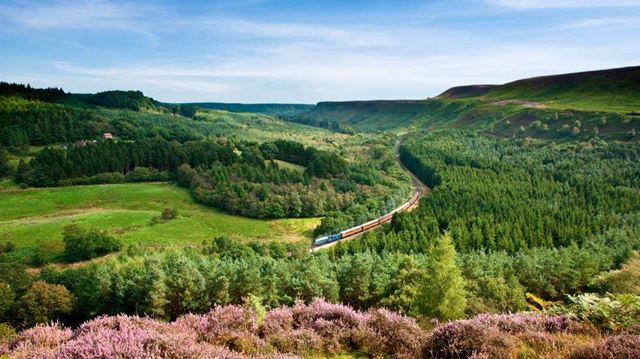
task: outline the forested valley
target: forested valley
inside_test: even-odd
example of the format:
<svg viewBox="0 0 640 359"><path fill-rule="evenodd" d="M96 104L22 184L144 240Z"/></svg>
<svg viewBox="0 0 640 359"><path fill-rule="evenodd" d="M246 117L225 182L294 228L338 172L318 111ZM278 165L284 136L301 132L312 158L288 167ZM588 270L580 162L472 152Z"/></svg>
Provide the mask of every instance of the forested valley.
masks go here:
<svg viewBox="0 0 640 359"><path fill-rule="evenodd" d="M93 95L69 94L57 89L42 90L0 83L0 175L3 179L0 194L16 201L4 205L0 233L0 246L0 352L34 354L26 343L39 335L61 338L47 353L79 350L68 342L121 327L162 342L175 325L178 333L206 330L190 340L199 351L202 341L240 357L253 354L330 355L355 352L392 357L468 357L480 345L488 357L527 352L533 356L562 349L565 354L591 350L589 345L609 345L610 339L627 349L640 333L640 259L640 145L636 139L507 137L474 128L410 128L391 133L359 132L335 121L288 118L311 126L289 122L263 114L236 113L156 102L137 91L111 91ZM429 187L414 210L394 214L390 223L326 249L310 251L314 237L333 234L388 213L409 199L412 183L399 161ZM149 198L149 208L133 199L160 182L186 194L179 211L171 199ZM272 237L272 230L294 228L304 240ZM37 233L37 241L19 241L22 226ZM20 203L36 199L45 206L41 213ZM215 229L203 241L190 239L195 232ZM223 227L232 217L258 221ZM387 331L399 333L395 341L381 334ZM234 228L250 224L244 237ZM612 344L602 353L622 353ZM104 198L119 195L118 207ZM545 342L536 347L530 344L536 337ZM207 222L198 228L191 217ZM68 199L54 193L65 188Z"/></svg>

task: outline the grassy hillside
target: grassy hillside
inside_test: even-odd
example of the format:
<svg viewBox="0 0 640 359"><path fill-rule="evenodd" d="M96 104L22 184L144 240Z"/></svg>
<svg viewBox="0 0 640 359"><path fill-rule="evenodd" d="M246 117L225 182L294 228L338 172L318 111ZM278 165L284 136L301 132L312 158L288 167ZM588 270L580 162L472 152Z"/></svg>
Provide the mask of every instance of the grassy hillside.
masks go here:
<svg viewBox="0 0 640 359"><path fill-rule="evenodd" d="M187 190L165 183L141 183L135 184L82 186L55 188L19 190L11 189L0 190L0 243L13 242L17 249L11 254L28 262L38 246L44 246L54 260L59 260L63 251L62 228L72 222L87 227L104 229L121 239L125 245L135 243L153 247L168 246L194 246L218 236L225 235L241 241L253 239L294 242L308 240L319 219L309 219L257 220L230 215L215 209L197 204L192 199ZM150 223L152 218L158 216L164 208L177 208L179 215L177 219L154 225Z"/></svg>
<svg viewBox="0 0 640 359"><path fill-rule="evenodd" d="M540 102L546 106L554 108L567 108L591 111L603 111L624 113L631 112L640 112L640 66L624 68L539 77L516 81L494 88L482 95L485 98L498 100L517 99Z"/></svg>
<svg viewBox="0 0 640 359"><path fill-rule="evenodd" d="M637 134L640 130L640 66L618 69L532 78L501 85L473 85L450 88L435 99L407 101L322 102L310 111L300 116L304 118L339 122L364 131L389 130L400 132L418 128L449 127L488 131L501 136L584 139L602 137L624 140L638 138Z"/></svg>
<svg viewBox="0 0 640 359"><path fill-rule="evenodd" d="M301 117L327 121L337 121L361 130L399 130L408 127L447 121L454 118L469 105L468 101L415 100L405 100L403 101L364 101L342 102L321 102L309 112L301 115Z"/></svg>
<svg viewBox="0 0 640 359"><path fill-rule="evenodd" d="M255 113L238 113L219 110L198 110L194 118L196 123L207 128L209 136L219 136L228 137L235 136L241 139L262 142L277 139L288 139L314 146L319 149L338 149L346 141L351 141L350 136L342 134L336 134L330 131L319 128L293 123L286 122L271 116Z"/></svg>
<svg viewBox="0 0 640 359"><path fill-rule="evenodd" d="M500 86L498 85L468 85L466 86L461 86L453 87L438 96L440 98L448 98L455 99L481 96L494 89Z"/></svg>

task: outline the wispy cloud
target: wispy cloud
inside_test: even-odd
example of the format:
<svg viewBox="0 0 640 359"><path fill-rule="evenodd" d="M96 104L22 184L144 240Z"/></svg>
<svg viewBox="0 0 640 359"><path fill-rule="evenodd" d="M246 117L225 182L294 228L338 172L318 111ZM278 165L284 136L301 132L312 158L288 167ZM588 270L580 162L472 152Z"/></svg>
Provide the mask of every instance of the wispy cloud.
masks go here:
<svg viewBox="0 0 640 359"><path fill-rule="evenodd" d="M164 101L223 101L274 102L393 98L422 98L434 95L451 86L473 83L500 83L528 76L629 65L640 58L640 39L633 35L640 21L640 0L585 1L509 0L468 0L463 10L458 2L437 1L437 6L424 7L424 0L417 0L409 7L405 1L394 4L379 2L357 9L351 4L318 5L307 2L276 2L265 0L227 0L212 2L182 2L143 0L0 0L0 17L7 25L0 29L0 79L31 83L38 86L63 86L67 91L88 92L112 89L137 89ZM515 21L510 11L549 9L543 12L531 11ZM132 46L132 41L144 44L151 42L154 46Z"/></svg>
<svg viewBox="0 0 640 359"><path fill-rule="evenodd" d="M158 66L149 63L118 67L84 67L66 63L59 63L55 66L67 75L102 81L103 85L125 83L138 84L142 89L153 88L151 93L175 84L170 100L177 101L199 100L245 101L261 102L283 101L281 91L289 92L288 101L312 102L322 99L422 98L434 95L451 86L473 83L497 83L510 81L532 74L547 74L600 68L603 58L585 56L591 50L550 46L530 46L502 46L489 49L478 49L462 53L454 52L431 54L426 51L419 55L368 54L359 52L339 53L303 48L294 51L290 48L280 48L269 54L265 52L253 57L233 57L212 65ZM188 86L189 92L183 93Z"/></svg>
<svg viewBox="0 0 640 359"><path fill-rule="evenodd" d="M568 8L578 8L601 7L613 7L636 6L640 6L640 0L561 0L488 0L488 2L495 5L518 9L545 9Z"/></svg>
<svg viewBox="0 0 640 359"><path fill-rule="evenodd" d="M133 2L116 2L108 0L81 0L77 1L65 0L60 0L49 3L33 2L11 2L0 6L0 16L17 26L27 29L39 30L54 29L77 30L113 30L137 33L149 38L155 38L154 34L145 23L144 18L156 16L164 10L160 7L147 5L143 6Z"/></svg>
<svg viewBox="0 0 640 359"><path fill-rule="evenodd" d="M204 30L221 33L245 35L252 38L283 39L293 39L305 41L313 41L361 47L389 45L392 41L391 34L383 29L369 26L360 26L337 24L326 25L289 22L281 22L251 21L242 18L226 18L203 18L189 19L179 22L178 26L194 27Z"/></svg>

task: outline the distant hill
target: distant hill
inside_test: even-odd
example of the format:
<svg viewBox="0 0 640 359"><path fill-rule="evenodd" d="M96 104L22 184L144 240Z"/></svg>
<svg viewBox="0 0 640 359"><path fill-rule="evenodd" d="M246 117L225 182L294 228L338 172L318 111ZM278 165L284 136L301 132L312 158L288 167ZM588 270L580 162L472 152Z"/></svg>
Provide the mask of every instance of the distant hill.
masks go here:
<svg viewBox="0 0 640 359"><path fill-rule="evenodd" d="M273 103L253 104L231 103L224 103L208 102L206 103L187 103L182 105L194 106L206 109L223 110L231 112L241 112L260 113L273 116L277 116L288 117L295 116L312 109L315 105L305 104L277 104Z"/></svg>
<svg viewBox="0 0 640 359"><path fill-rule="evenodd" d="M482 96L488 92L499 87L499 85L468 85L466 86L461 86L453 87L444 92L437 97L442 98L449 98L454 99L461 98Z"/></svg>
<svg viewBox="0 0 640 359"><path fill-rule="evenodd" d="M4 82L0 82L0 97L17 97L29 100L36 100L45 102L56 103L78 107L100 107L118 109L126 109L136 111L147 109L155 109L156 105L156 101L151 98L146 96L140 91L129 91L115 90L100 92L93 94L80 94L68 93L61 89L55 88L50 88L42 89L34 88L29 85L16 84Z"/></svg>
<svg viewBox="0 0 640 359"><path fill-rule="evenodd" d="M109 108L114 108L127 109L135 111L146 109L153 109L156 107L153 99L146 96L140 91L129 91L113 90L111 91L99 92L95 94L69 94L69 95L86 104L95 106L99 106Z"/></svg>
<svg viewBox="0 0 640 359"><path fill-rule="evenodd" d="M318 121L334 121L362 130L388 130L396 128L409 126L427 121L438 114L448 117L444 112L457 112L455 108L444 102L433 100L390 100L388 101L359 101L337 102L321 102L308 112L301 114L300 118L308 121L312 119Z"/></svg>
<svg viewBox="0 0 640 359"><path fill-rule="evenodd" d="M530 78L501 85L476 85L452 87L435 98L423 100L323 102L300 116L309 122L316 120L333 121L364 131L389 130L405 131L412 128L428 128L442 126L492 131L496 134L507 136L556 137L568 137L608 136L625 139L640 130L640 66L615 69Z"/></svg>
<svg viewBox="0 0 640 359"><path fill-rule="evenodd" d="M559 108L570 108L586 110L599 110L625 112L640 110L640 66L622 68L529 78L512 82L499 86L478 85L474 86L454 87L441 94L438 98L463 98L482 97L487 99L506 100L515 99L540 102L548 106Z"/></svg>

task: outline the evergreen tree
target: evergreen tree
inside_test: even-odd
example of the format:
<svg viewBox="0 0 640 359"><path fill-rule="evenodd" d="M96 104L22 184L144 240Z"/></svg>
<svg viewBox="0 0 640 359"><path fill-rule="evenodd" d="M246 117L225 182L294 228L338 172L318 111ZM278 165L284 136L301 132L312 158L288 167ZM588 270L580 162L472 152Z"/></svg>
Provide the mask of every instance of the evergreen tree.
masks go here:
<svg viewBox="0 0 640 359"><path fill-rule="evenodd" d="M446 233L444 235L437 238L432 245L428 253L427 262L425 267L424 278L420 286L416 303L417 314L423 315L427 317L436 318L443 320L448 320L460 318L464 315L466 307L466 302L464 286L464 281L460 271L455 262L456 254L450 234Z"/></svg>

